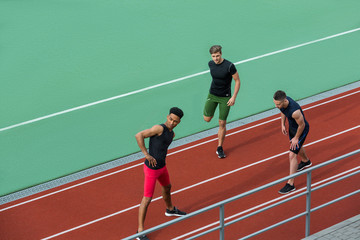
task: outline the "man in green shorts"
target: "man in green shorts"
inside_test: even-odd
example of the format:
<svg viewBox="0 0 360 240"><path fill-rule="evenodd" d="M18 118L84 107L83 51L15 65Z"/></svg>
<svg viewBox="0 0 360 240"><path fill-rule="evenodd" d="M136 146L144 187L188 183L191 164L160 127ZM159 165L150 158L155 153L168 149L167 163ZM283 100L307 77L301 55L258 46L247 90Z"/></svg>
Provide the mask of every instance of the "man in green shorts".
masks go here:
<svg viewBox="0 0 360 240"><path fill-rule="evenodd" d="M231 106L235 105L235 100L239 91L240 87L240 80L239 75L236 68L234 64L227 60L222 58L222 47L219 45L214 45L209 49L212 59L208 64L210 69L210 73L212 77L212 81L208 97L207 98L204 109L204 119L206 122L210 122L218 105L219 105L219 119L218 142L217 153L219 158L225 158L226 156L222 147L226 134L226 122ZM235 82L234 94L231 96L231 84L233 78Z"/></svg>

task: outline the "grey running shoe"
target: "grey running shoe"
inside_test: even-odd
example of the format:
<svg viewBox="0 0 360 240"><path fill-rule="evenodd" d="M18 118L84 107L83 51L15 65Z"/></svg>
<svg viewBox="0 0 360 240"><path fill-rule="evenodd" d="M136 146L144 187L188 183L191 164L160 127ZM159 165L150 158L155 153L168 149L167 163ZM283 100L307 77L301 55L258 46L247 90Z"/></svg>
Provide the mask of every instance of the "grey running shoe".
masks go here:
<svg viewBox="0 0 360 240"><path fill-rule="evenodd" d="M226 156L223 150L222 146L219 146L217 149L216 153L217 153L219 158L225 158Z"/></svg>
<svg viewBox="0 0 360 240"><path fill-rule="evenodd" d="M145 235L143 235L138 237L137 236L136 240L151 240ZM137 233L138 233L138 232L137 231Z"/></svg>
<svg viewBox="0 0 360 240"><path fill-rule="evenodd" d="M281 194L286 194L291 192L295 190L296 190L295 186L289 184L289 183L285 183L287 184L278 192Z"/></svg>
<svg viewBox="0 0 360 240"><path fill-rule="evenodd" d="M301 161L298 165L297 171L300 171L311 166L312 166L312 164L310 160L309 160L306 162Z"/></svg>
<svg viewBox="0 0 360 240"><path fill-rule="evenodd" d="M169 209L166 209L165 215L168 216L182 216L186 215L186 213L181 211L175 207L174 208L171 212Z"/></svg>

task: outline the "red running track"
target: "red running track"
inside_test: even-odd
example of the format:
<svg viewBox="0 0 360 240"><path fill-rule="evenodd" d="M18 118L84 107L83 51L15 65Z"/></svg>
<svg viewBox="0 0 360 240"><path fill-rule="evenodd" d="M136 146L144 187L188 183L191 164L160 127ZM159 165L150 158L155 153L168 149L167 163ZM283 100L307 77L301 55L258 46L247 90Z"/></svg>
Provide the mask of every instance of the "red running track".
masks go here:
<svg viewBox="0 0 360 240"><path fill-rule="evenodd" d="M121 239L136 233L138 208L143 192L143 184L142 159L78 181L0 206L0 240L31 239ZM217 140L215 136L204 139L170 150L167 160L167 164L173 186L172 195L174 205L187 212L192 212L286 176L289 170L288 155L288 137L281 134L279 114L229 131L224 147L228 156L226 159L218 159L215 153ZM360 148L360 127L358 118L360 111L360 88L304 106L305 115L310 124L310 132L306 141L306 152L315 165ZM305 211L305 197L301 197L225 228L225 239L237 239ZM311 233L314 233L360 213L359 196L355 195L311 214ZM148 235L149 239L184 239L199 232L199 228L210 225L218 220L218 209L217 209L176 224ZM277 192L284 184L278 185L231 203L225 206L225 217L232 221L235 214L240 216L255 209L261 204L289 197L290 195L281 195ZM312 193L312 208L317 206L360 188L360 176L356 175ZM320 183L347 171L352 172L359 169L360 156L356 155L314 171L312 175L312 183ZM254 237L253 239L302 239L305 233L305 217L293 221ZM162 199L159 185L157 185L152 203L149 208L145 224L146 229L173 219L164 215L165 207ZM295 180L296 190L292 195L296 194L306 186L305 174ZM218 239L219 233L215 232L198 239Z"/></svg>

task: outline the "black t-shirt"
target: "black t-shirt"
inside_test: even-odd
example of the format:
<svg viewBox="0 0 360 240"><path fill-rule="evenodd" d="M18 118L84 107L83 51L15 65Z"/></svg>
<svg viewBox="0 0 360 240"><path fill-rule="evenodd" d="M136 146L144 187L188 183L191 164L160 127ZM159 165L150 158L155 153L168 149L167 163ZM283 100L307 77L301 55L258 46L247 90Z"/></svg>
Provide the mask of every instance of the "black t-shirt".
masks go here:
<svg viewBox="0 0 360 240"><path fill-rule="evenodd" d="M237 70L234 64L229 61L225 59L224 59L222 63L218 64L215 64L215 62L211 60L208 64L210 69L210 73L213 79L211 85L210 89L210 93L216 96L223 97L230 97L231 95L231 89L232 75L236 73L238 71Z"/></svg>
<svg viewBox="0 0 360 240"><path fill-rule="evenodd" d="M157 163L158 164L154 167L150 166L149 162L146 158L145 162L145 165L150 168L153 169L159 169L163 168L166 164L165 161L169 145L170 145L172 141L174 136L174 132L169 130L164 123L160 125L163 127L163 131L161 135L159 136L157 135L150 137L149 146L149 154L156 159Z"/></svg>

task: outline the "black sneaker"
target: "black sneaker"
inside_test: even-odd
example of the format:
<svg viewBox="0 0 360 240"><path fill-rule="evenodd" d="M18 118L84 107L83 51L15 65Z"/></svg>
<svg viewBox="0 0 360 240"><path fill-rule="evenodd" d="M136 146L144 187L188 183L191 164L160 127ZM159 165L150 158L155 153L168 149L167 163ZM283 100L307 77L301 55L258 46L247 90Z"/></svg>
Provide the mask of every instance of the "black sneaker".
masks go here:
<svg viewBox="0 0 360 240"><path fill-rule="evenodd" d="M181 211L175 207L174 208L171 212L169 209L166 209L165 215L168 216L182 216L186 215L186 213Z"/></svg>
<svg viewBox="0 0 360 240"><path fill-rule="evenodd" d="M217 149L216 153L217 153L219 158L225 158L226 156L223 150L222 146L219 146Z"/></svg>
<svg viewBox="0 0 360 240"><path fill-rule="evenodd" d="M306 162L301 161L298 165L297 171L300 171L311 166L312 164L310 160L309 160Z"/></svg>
<svg viewBox="0 0 360 240"><path fill-rule="evenodd" d="M291 192L295 190L296 190L295 186L289 184L289 183L285 183L287 184L278 192L281 194L286 194Z"/></svg>
<svg viewBox="0 0 360 240"><path fill-rule="evenodd" d="M137 236L136 240L149 240L149 239L146 235L143 235L138 237ZM137 231L137 233L138 233L138 232Z"/></svg>

